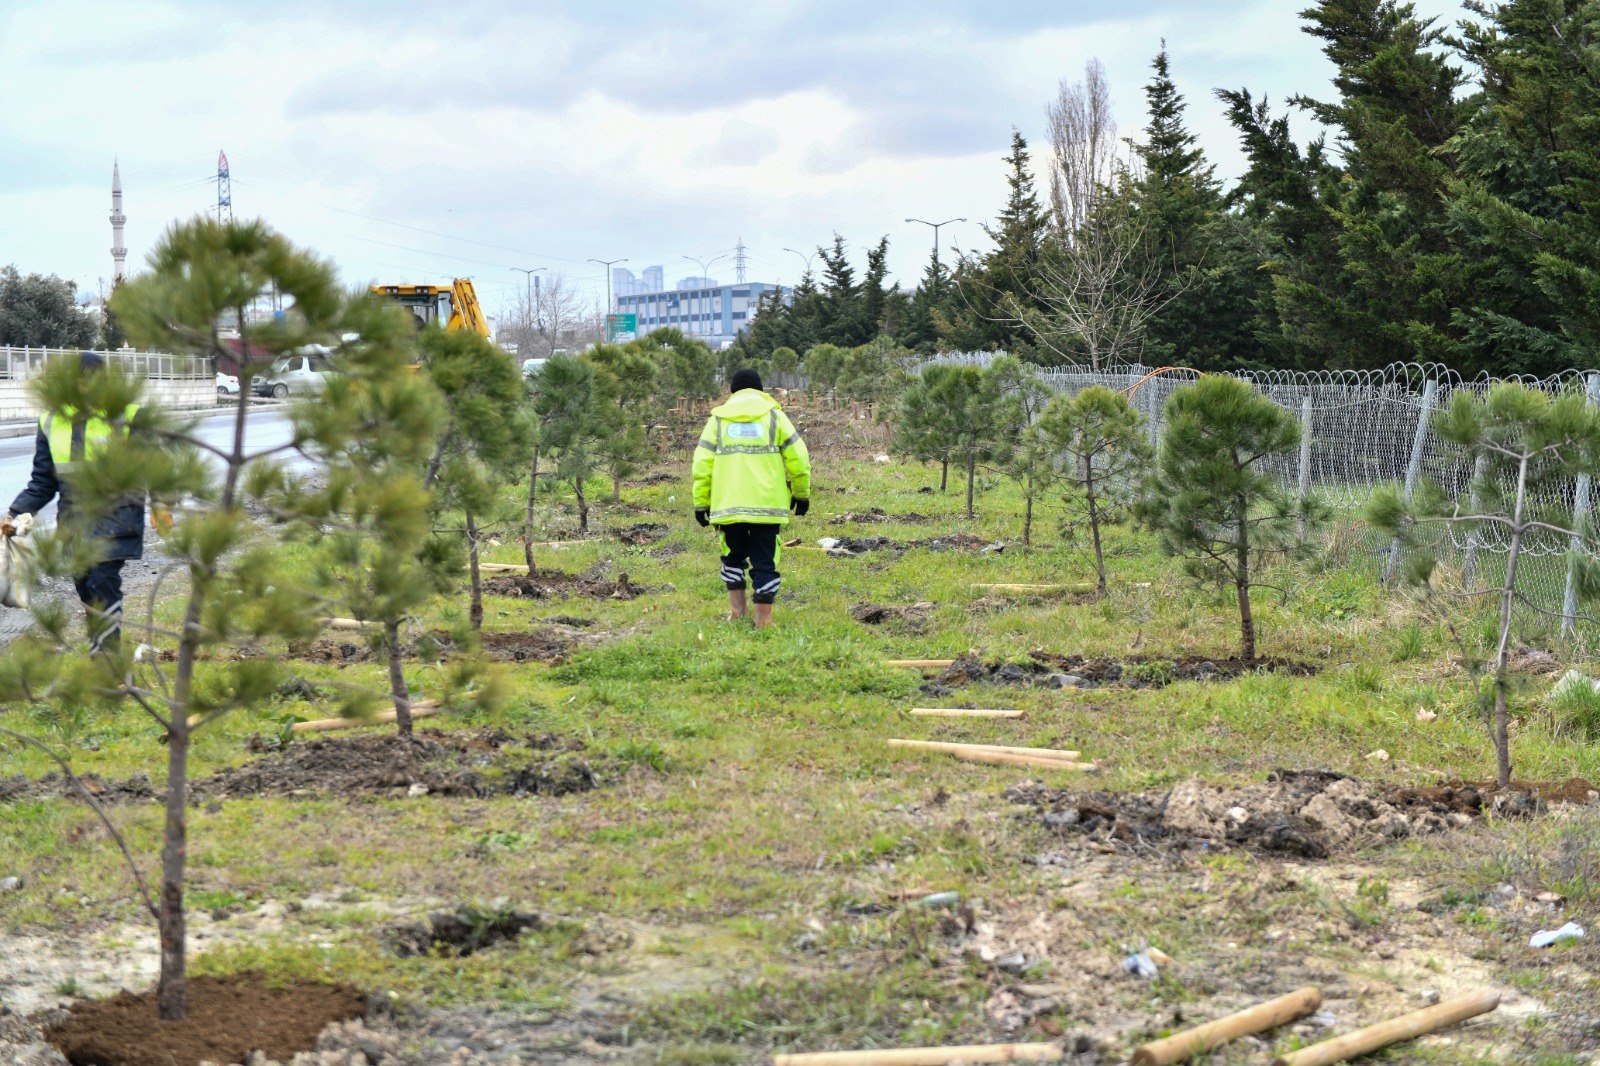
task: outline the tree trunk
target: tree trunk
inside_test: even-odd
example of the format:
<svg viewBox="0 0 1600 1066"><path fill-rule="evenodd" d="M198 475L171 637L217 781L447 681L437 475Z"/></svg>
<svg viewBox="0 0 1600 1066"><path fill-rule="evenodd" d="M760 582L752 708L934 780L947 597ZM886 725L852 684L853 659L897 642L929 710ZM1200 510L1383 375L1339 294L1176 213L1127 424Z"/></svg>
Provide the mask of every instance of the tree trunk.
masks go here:
<svg viewBox="0 0 1600 1066"><path fill-rule="evenodd" d="M949 464L948 455L941 460L941 471L940 494L947 491Z"/></svg>
<svg viewBox="0 0 1600 1066"><path fill-rule="evenodd" d="M539 461L539 452L537 446L533 450L530 473L530 483L526 515L526 526L524 542L525 560L530 576L536 573L533 546L534 537L535 501Z"/></svg>
<svg viewBox="0 0 1600 1066"><path fill-rule="evenodd" d="M574 477L574 485L579 514L579 530L584 533L588 533L588 505L584 490L584 480L582 476Z"/></svg>
<svg viewBox="0 0 1600 1066"><path fill-rule="evenodd" d="M1031 527L1033 519L1034 499L1032 491L1030 486L1026 501L1025 516L1023 534L1023 543L1025 547L1031 546Z"/></svg>
<svg viewBox="0 0 1600 1066"><path fill-rule="evenodd" d="M183 1021L186 1016L186 927L184 902L187 850L187 762L190 733L188 711L202 619L202 591L192 586L175 666L172 711L167 731L168 751L168 775L160 892L160 972L158 986L158 1016L161 1021Z"/></svg>
<svg viewBox="0 0 1600 1066"><path fill-rule="evenodd" d="M1506 574L1502 589L1494 681L1495 701L1492 735L1496 756L1496 784L1503 789L1510 786L1512 768L1510 756L1507 700L1509 643L1515 594L1515 579L1524 529L1523 520L1529 459L1524 456L1520 459L1513 517L1507 555Z"/></svg>
<svg viewBox="0 0 1600 1066"><path fill-rule="evenodd" d="M974 479L976 452L976 433L974 430L970 440L967 459L966 515L969 520L974 517Z"/></svg>
<svg viewBox="0 0 1600 1066"><path fill-rule="evenodd" d="M1085 478L1086 497L1097 573L1097 591L1099 596L1103 598L1107 591L1107 580L1100 526L1100 514L1094 484L1092 463L1089 456L1085 455L1083 459Z"/></svg>
<svg viewBox="0 0 1600 1066"><path fill-rule="evenodd" d="M397 734L409 738L413 729L408 686L404 677L398 618L385 623L386 648L388 659L389 685L396 714Z"/></svg>
<svg viewBox="0 0 1600 1066"><path fill-rule="evenodd" d="M469 566L470 588L469 623L474 631L481 630L483 618L483 603L478 532L472 512L466 512L465 518L469 545Z"/></svg>
<svg viewBox="0 0 1600 1066"><path fill-rule="evenodd" d="M1241 624L1241 656L1247 663L1256 659L1256 647L1255 630L1250 600L1248 522L1245 503L1241 502L1238 524L1238 542L1236 548L1236 563L1235 578Z"/></svg>
<svg viewBox="0 0 1600 1066"><path fill-rule="evenodd" d="M613 494L612 496L613 502L620 502L620 477L614 473L612 478L613 482Z"/></svg>

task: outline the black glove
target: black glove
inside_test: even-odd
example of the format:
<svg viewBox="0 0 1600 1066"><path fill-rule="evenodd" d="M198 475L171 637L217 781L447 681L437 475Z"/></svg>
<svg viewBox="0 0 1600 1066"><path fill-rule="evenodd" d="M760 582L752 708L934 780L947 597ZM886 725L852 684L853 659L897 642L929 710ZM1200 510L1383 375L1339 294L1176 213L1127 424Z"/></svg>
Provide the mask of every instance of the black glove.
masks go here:
<svg viewBox="0 0 1600 1066"><path fill-rule="evenodd" d="M701 527L709 527L709 516L710 512L709 508L697 508L694 512L695 519Z"/></svg>
<svg viewBox="0 0 1600 1066"><path fill-rule="evenodd" d="M791 497L791 506L797 516L805 516L809 510L809 499Z"/></svg>

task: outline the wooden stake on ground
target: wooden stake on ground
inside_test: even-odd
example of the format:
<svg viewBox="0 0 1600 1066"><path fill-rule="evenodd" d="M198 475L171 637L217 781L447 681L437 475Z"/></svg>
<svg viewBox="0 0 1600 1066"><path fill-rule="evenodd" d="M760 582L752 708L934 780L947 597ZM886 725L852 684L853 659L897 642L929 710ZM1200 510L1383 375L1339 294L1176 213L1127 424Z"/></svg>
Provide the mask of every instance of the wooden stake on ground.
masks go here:
<svg viewBox="0 0 1600 1066"><path fill-rule="evenodd" d="M1369 1053L1397 1042L1432 1032L1496 1009L1500 1001L1500 992L1489 990L1458 997L1430 1007L1393 1018L1276 1058L1272 1066L1325 1066Z"/></svg>
<svg viewBox="0 0 1600 1066"><path fill-rule="evenodd" d="M950 752L951 757L965 761L999 765L1051 768L1070 771L1092 771L1098 768L1093 762L1072 761L1000 752L967 749L962 751Z"/></svg>
<svg viewBox="0 0 1600 1066"><path fill-rule="evenodd" d="M913 716L932 717L958 717L1018 719L1026 717L1027 712L1022 710L974 709L951 708L911 708L909 714Z"/></svg>
<svg viewBox="0 0 1600 1066"><path fill-rule="evenodd" d="M1064 1056L1061 1046L1051 1043L1033 1043L890 1049L773 1055L773 1066L943 1066L947 1063L992 1063L1057 1061Z"/></svg>
<svg viewBox="0 0 1600 1066"><path fill-rule="evenodd" d="M318 720L295 723L291 728L293 732L319 732L381 724L394 723L397 719L397 713L394 709L374 714L371 718ZM411 715L413 719L431 716L439 713L440 703L436 700L414 702L411 707Z"/></svg>
<svg viewBox="0 0 1600 1066"><path fill-rule="evenodd" d="M350 630L357 631L369 628L381 628L382 623L374 621L365 621L354 619L333 617L321 619L321 624L326 628L338 630Z"/></svg>
<svg viewBox="0 0 1600 1066"><path fill-rule="evenodd" d="M890 747L956 753L974 751L998 752L1007 754L1037 756L1042 758L1066 761L1077 761L1082 753L1072 750L932 741L897 739L891 739L887 741Z"/></svg>
<svg viewBox="0 0 1600 1066"><path fill-rule="evenodd" d="M889 667L918 668L943 668L953 665L956 660L950 659L908 659L906 660L885 660L882 665Z"/></svg>
<svg viewBox="0 0 1600 1066"><path fill-rule="evenodd" d="M1092 586L1084 584L1031 584L1009 583L977 583L969 585L970 588L997 591L1026 592L1055 592L1064 591L1083 592L1092 591Z"/></svg>
<svg viewBox="0 0 1600 1066"><path fill-rule="evenodd" d="M1144 1045L1136 1049L1132 1058L1133 1066L1167 1066L1204 1053L1238 1037L1259 1032L1282 1025L1311 1013L1321 1005L1322 997L1319 988L1305 987L1248 1009Z"/></svg>

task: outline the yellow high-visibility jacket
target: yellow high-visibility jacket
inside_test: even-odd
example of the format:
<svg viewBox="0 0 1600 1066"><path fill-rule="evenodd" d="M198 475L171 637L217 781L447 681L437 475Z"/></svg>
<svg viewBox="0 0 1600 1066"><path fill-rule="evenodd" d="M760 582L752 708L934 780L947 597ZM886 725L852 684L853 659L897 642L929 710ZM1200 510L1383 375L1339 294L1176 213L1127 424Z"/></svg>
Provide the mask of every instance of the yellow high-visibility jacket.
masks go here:
<svg viewBox="0 0 1600 1066"><path fill-rule="evenodd" d="M694 508L709 508L712 524L727 524L736 522L786 524L790 517L790 498L810 499L810 465L807 447L796 429L776 402L758 389L745 389L733 394L725 404L713 409L700 437L692 467Z"/></svg>

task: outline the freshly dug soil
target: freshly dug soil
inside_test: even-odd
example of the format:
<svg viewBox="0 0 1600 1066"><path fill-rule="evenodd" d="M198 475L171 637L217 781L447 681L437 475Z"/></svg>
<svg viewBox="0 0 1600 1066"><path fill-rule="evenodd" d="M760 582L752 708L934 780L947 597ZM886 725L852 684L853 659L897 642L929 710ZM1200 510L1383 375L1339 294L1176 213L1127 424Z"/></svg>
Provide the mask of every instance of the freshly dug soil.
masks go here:
<svg viewBox="0 0 1600 1066"><path fill-rule="evenodd" d="M1185 657L1175 660L1136 656L1123 659L1065 656L1034 649L1027 663L987 663L975 656L962 656L923 687L924 692L937 695L969 683L1036 685L1077 688L1092 688L1114 683L1133 688L1160 688L1179 680L1229 680L1260 670L1297 676L1310 676L1316 673L1314 665L1273 658L1253 659ZM1063 682L1052 678L1076 679Z"/></svg>
<svg viewBox="0 0 1600 1066"><path fill-rule="evenodd" d="M565 662L574 649L598 645L601 639L597 635L577 633L560 627L557 619L551 619L559 625L520 632L479 632L479 643L486 656L492 661L514 663L532 662L557 664ZM290 654L300 660L324 664L341 665L371 661L375 655L364 639L347 634L325 634L310 644L291 645ZM430 635L434 643L431 653L450 657L454 644L446 632L435 631ZM417 658L417 648L413 645L405 649L405 658Z"/></svg>
<svg viewBox="0 0 1600 1066"><path fill-rule="evenodd" d="M515 941L524 931L544 929L546 922L540 914L509 911L488 912L477 908L462 907L454 910L433 913L425 923L401 925L390 930L388 938L392 949L402 958L438 952L463 957L505 941Z"/></svg>
<svg viewBox="0 0 1600 1066"><path fill-rule="evenodd" d="M964 533L958 532L921 540L897 542L887 537L838 537L834 546L828 549L831 555L854 555L877 551L892 551L901 552L914 549L923 549L937 551L964 551L982 554L994 554L1004 550L1004 545Z"/></svg>
<svg viewBox="0 0 1600 1066"><path fill-rule="evenodd" d="M634 525L617 529L613 533L622 543L632 546L640 546L652 544L664 538L669 531L669 527L661 523L640 523Z"/></svg>
<svg viewBox="0 0 1600 1066"><path fill-rule="evenodd" d="M519 738L496 728L473 734L421 730L409 740L395 734L330 737L295 744L283 752L223 770L191 784L196 799L323 794L411 794L414 786L422 786L430 796L463 797L558 795L591 790L621 775L622 766L608 756L585 756L583 741L550 735Z"/></svg>
<svg viewBox="0 0 1600 1066"><path fill-rule="evenodd" d="M852 619L867 625L875 625L890 621L904 621L918 626L926 621L928 614L936 607L934 603L924 601L904 606L862 603L853 606L849 612Z"/></svg>
<svg viewBox="0 0 1600 1066"><path fill-rule="evenodd" d="M931 517L915 513L897 514L889 514L876 506L866 511L858 513L843 513L829 520L828 524L835 526L856 523L921 523L930 521Z"/></svg>
<svg viewBox="0 0 1600 1066"><path fill-rule="evenodd" d="M36 779L30 779L19 773L0 779L0 803L23 800L72 797L79 798L79 794L62 773L51 771ZM79 779L99 803L110 805L124 802L149 800L157 797L157 793L148 775L141 773L120 781L106 781L94 773L79 774Z"/></svg>
<svg viewBox="0 0 1600 1066"><path fill-rule="evenodd" d="M328 1025L365 1015L367 1006L366 996L352 987L297 981L281 987L268 987L260 973L241 973L222 977L196 976L187 981L187 1018L181 1022L159 1022L155 992L121 993L103 1000L79 1002L70 1008L68 1017L46 1029L46 1038L75 1066L196 1066L199 1062L240 1063L256 1050L273 1060L287 1061L300 1052L314 1050L319 1033Z"/></svg>
<svg viewBox="0 0 1600 1066"><path fill-rule="evenodd" d="M1519 787L1500 794L1460 784L1427 789L1384 786L1320 770L1277 770L1264 783L1231 788L1190 779L1165 792L1118 793L1053 790L1029 782L1006 789L1008 800L1035 809L1044 825L1064 834L1082 834L1099 843L1133 848L1176 850L1232 846L1317 860L1372 844L1463 829L1489 810L1503 816L1530 816L1544 808L1538 792ZM1566 782L1556 792L1576 795L1580 783Z"/></svg>
<svg viewBox="0 0 1600 1066"><path fill-rule="evenodd" d="M585 596L598 599L631 600L646 593L648 589L632 584L627 573L618 574L615 579L607 577L598 565L582 574L575 575L540 568L537 574L498 574L485 580L482 587L487 595L543 599L566 598L574 596Z"/></svg>

